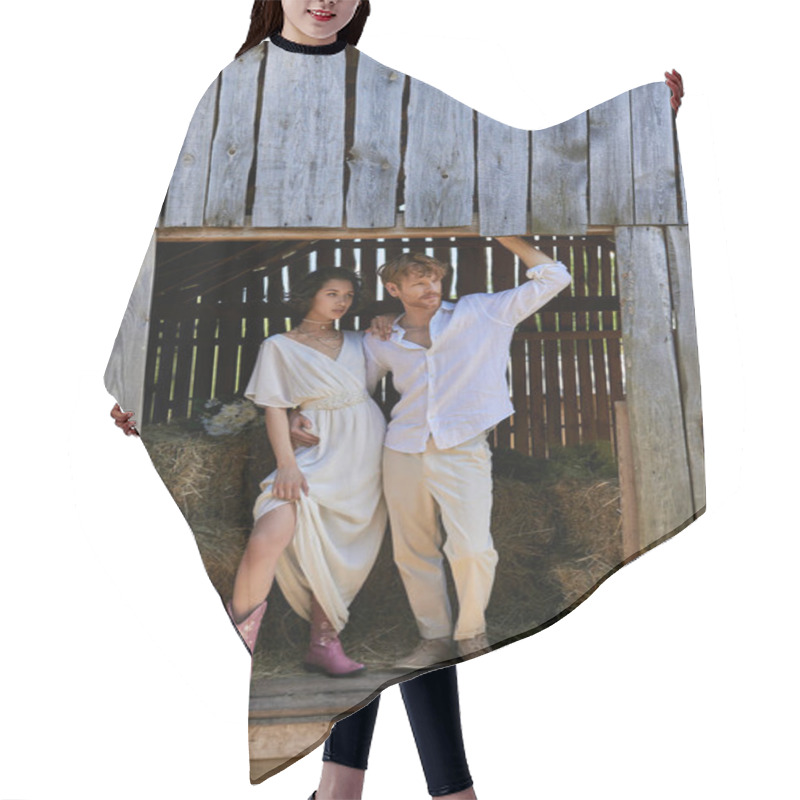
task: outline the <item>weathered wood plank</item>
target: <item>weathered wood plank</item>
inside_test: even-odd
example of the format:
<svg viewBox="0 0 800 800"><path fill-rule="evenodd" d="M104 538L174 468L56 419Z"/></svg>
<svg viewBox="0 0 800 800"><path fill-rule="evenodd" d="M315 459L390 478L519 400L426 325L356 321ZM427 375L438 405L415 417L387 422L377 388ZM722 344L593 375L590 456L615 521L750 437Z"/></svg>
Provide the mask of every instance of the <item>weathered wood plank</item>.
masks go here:
<svg viewBox="0 0 800 800"><path fill-rule="evenodd" d="M168 190L163 222L163 226L168 227L202 226L204 222L204 211L212 142L216 113L217 96L220 79L218 78L209 87L199 103L190 123Z"/></svg>
<svg viewBox="0 0 800 800"><path fill-rule="evenodd" d="M526 376L527 348L526 341L515 339L511 342L510 353L512 398L514 407L513 422L514 449L524 454L529 454L531 450L529 412L534 413L534 405L543 397L543 393L536 393L533 389L535 379L533 373L538 370L538 378L541 383L541 368L538 354L540 345L536 343L532 345L531 352L536 352L537 357L531 359L530 371L532 388L528 391L528 380ZM541 447L545 449L546 441L544 435L540 442ZM532 446L536 448L535 438Z"/></svg>
<svg viewBox="0 0 800 800"><path fill-rule="evenodd" d="M630 104L629 93L624 93L589 110L589 220L592 225L632 225L636 221L634 217Z"/></svg>
<svg viewBox="0 0 800 800"><path fill-rule="evenodd" d="M140 429L145 421L144 406L144 390L153 282L155 272L156 240L155 232L151 239L130 298L107 365L104 377L105 387L125 411L133 411Z"/></svg>
<svg viewBox="0 0 800 800"><path fill-rule="evenodd" d="M682 163L676 127L676 119L673 114L672 127L673 125L673 139L676 158L677 183L679 220L681 224L688 224L688 217L685 184L683 178Z"/></svg>
<svg viewBox="0 0 800 800"><path fill-rule="evenodd" d="M681 396L672 330L672 313L666 249L663 231L655 227L620 227L616 233L616 250L620 279L622 310L623 349L626 369L627 397L636 481L640 549L682 527L694 514Z"/></svg>
<svg viewBox="0 0 800 800"><path fill-rule="evenodd" d="M527 205L528 199L529 145L529 132L506 125L479 113L477 117L478 133L478 148L477 157L480 230L486 235L521 235L526 233L528 228Z"/></svg>
<svg viewBox="0 0 800 800"><path fill-rule="evenodd" d="M458 266L457 295L461 297L467 294L487 292L487 275L486 252L484 248L471 248L458 249Z"/></svg>
<svg viewBox="0 0 800 800"><path fill-rule="evenodd" d="M396 202L397 185L402 156L401 152L402 104L406 76L382 65L362 53L359 55L356 85L356 97L353 145L347 159L350 175L346 208L348 228L379 228L395 226L397 213Z"/></svg>
<svg viewBox="0 0 800 800"><path fill-rule="evenodd" d="M531 228L534 233L581 235L585 233L589 218L588 207L588 161L589 147L587 114L583 113L567 121L552 127L532 132L531 155Z"/></svg>
<svg viewBox="0 0 800 800"><path fill-rule="evenodd" d="M687 447L695 512L701 512L706 504L704 450L699 362L691 271L688 226L667 227L667 247L674 314L676 326L675 330L678 371L685 423Z"/></svg>
<svg viewBox="0 0 800 800"><path fill-rule="evenodd" d="M255 151L255 119L259 87L258 80L267 45L263 43L244 54L227 67L220 77L218 122L212 146L209 182L205 213L205 224L224 227L244 225L249 176Z"/></svg>
<svg viewBox="0 0 800 800"><path fill-rule="evenodd" d="M636 490L635 471L628 410L625 401L618 400L614 404L615 432L616 451L618 466L621 500L623 551L623 558L628 558L638 553L640 549L638 530L638 512L636 500Z"/></svg>
<svg viewBox="0 0 800 800"><path fill-rule="evenodd" d="M561 375L563 390L564 442L567 446L579 445L580 441L580 436L575 347L575 339L561 338L564 332L573 332L574 322L573 314L567 311L563 311L558 314L558 329L561 365ZM574 253L581 253L583 248L576 243L572 246L558 246L558 259L568 265L572 263ZM574 287L570 286L566 291L572 293Z"/></svg>
<svg viewBox="0 0 800 800"><path fill-rule="evenodd" d="M474 176L474 148L473 111L440 91L420 81L412 79L408 109L408 132L405 162L405 224L410 227L470 226L473 216Z"/></svg>
<svg viewBox="0 0 800 800"><path fill-rule="evenodd" d="M664 82L637 87L630 92L631 109L633 169L636 225L677 224L679 217L672 118L673 114L669 101L670 91Z"/></svg>
<svg viewBox="0 0 800 800"><path fill-rule="evenodd" d="M620 344L621 332L619 328L619 314L615 325L614 311L604 311L602 317L608 357L608 371L610 395L611 401L623 400L624 394L621 348ZM619 302L619 294L618 285L616 279L617 271L612 271L612 263L610 249L603 247L601 253L603 296L613 296Z"/></svg>
<svg viewBox="0 0 800 800"><path fill-rule="evenodd" d="M276 228L295 227L339 227L343 226L345 125L345 91L346 61L344 52L333 55L310 55L293 53L271 46L267 53L256 171L252 224L256 227ZM315 86L315 92L308 92L309 86Z"/></svg>
<svg viewBox="0 0 800 800"><path fill-rule="evenodd" d="M493 242L491 254L492 258L492 291L497 292L515 288L515 257L511 252L501 245ZM499 423L495 432L495 443L498 448L511 448L511 421L507 418ZM510 355L509 357L509 372L510 370Z"/></svg>
<svg viewBox="0 0 800 800"><path fill-rule="evenodd" d="M594 386L596 425L597 439L604 441L611 441L611 410L608 398L609 394L607 383L608 370L606 364L604 341L599 338L592 338L591 342L592 362L594 373ZM592 297L597 297L600 292L600 266L596 249L588 247L586 252L588 265L587 282L588 293ZM600 312L589 311L589 331L600 331Z"/></svg>

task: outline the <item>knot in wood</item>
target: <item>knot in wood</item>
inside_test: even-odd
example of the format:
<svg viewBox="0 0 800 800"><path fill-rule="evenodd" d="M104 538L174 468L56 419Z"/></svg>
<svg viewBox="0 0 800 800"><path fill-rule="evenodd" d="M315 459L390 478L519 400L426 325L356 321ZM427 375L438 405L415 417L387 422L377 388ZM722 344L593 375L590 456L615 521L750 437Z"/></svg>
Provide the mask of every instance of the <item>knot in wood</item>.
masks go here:
<svg viewBox="0 0 800 800"><path fill-rule="evenodd" d="M235 155L237 151L236 145L232 145L228 150L228 154L231 156Z"/></svg>

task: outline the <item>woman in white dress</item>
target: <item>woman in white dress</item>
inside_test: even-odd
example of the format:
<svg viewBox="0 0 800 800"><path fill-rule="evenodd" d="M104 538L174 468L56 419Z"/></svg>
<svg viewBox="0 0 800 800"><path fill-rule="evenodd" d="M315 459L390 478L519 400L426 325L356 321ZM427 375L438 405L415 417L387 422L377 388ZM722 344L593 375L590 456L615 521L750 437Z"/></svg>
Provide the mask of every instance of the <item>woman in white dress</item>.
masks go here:
<svg viewBox="0 0 800 800"><path fill-rule="evenodd" d="M255 524L237 572L228 612L252 654L274 578L294 611L311 622L311 640L304 666L337 677L355 674L365 668L345 655L338 637L348 619L348 609L374 564L386 526L386 514L381 491L381 454L385 428L384 415L366 391L366 372L361 333L337 330L335 324L357 300L360 284L357 276L344 268L322 268L304 278L292 294L292 304L303 320L289 332L270 336L262 344L245 396L265 409L266 429L278 466L261 484L261 493L254 506ZM320 445L293 450L286 409L298 407L310 418L320 438Z"/></svg>

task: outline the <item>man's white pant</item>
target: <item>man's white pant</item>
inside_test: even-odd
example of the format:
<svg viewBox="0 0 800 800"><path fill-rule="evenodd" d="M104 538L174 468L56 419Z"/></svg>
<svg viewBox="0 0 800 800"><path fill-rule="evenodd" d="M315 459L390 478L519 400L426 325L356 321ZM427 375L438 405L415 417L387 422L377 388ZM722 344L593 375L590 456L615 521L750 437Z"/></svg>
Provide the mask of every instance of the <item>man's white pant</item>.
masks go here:
<svg viewBox="0 0 800 800"><path fill-rule="evenodd" d="M456 447L439 450L430 437L425 453L409 454L384 448L383 468L384 492L390 518L394 556L422 637L429 639L453 635L456 640L469 638L485 632L485 610L490 598L497 560L490 530L492 496L491 453L484 433ZM459 605L458 619L454 631L444 568L443 554L447 557L452 573ZM444 540L438 518L439 514L446 536Z"/></svg>

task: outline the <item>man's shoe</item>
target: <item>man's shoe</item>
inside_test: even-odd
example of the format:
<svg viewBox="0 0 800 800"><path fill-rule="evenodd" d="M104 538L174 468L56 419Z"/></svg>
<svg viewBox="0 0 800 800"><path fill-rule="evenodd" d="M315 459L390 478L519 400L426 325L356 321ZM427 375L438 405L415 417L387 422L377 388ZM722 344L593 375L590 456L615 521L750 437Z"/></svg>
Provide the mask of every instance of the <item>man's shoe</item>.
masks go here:
<svg viewBox="0 0 800 800"><path fill-rule="evenodd" d="M407 656L398 660L395 664L395 668L410 670L424 669L449 660L454 657L451 637L446 637L432 639L421 639L416 648Z"/></svg>
<svg viewBox="0 0 800 800"><path fill-rule="evenodd" d="M458 655L463 658L467 658L474 655L476 656L491 649L487 637L484 632L473 637L466 639L456 641Z"/></svg>

